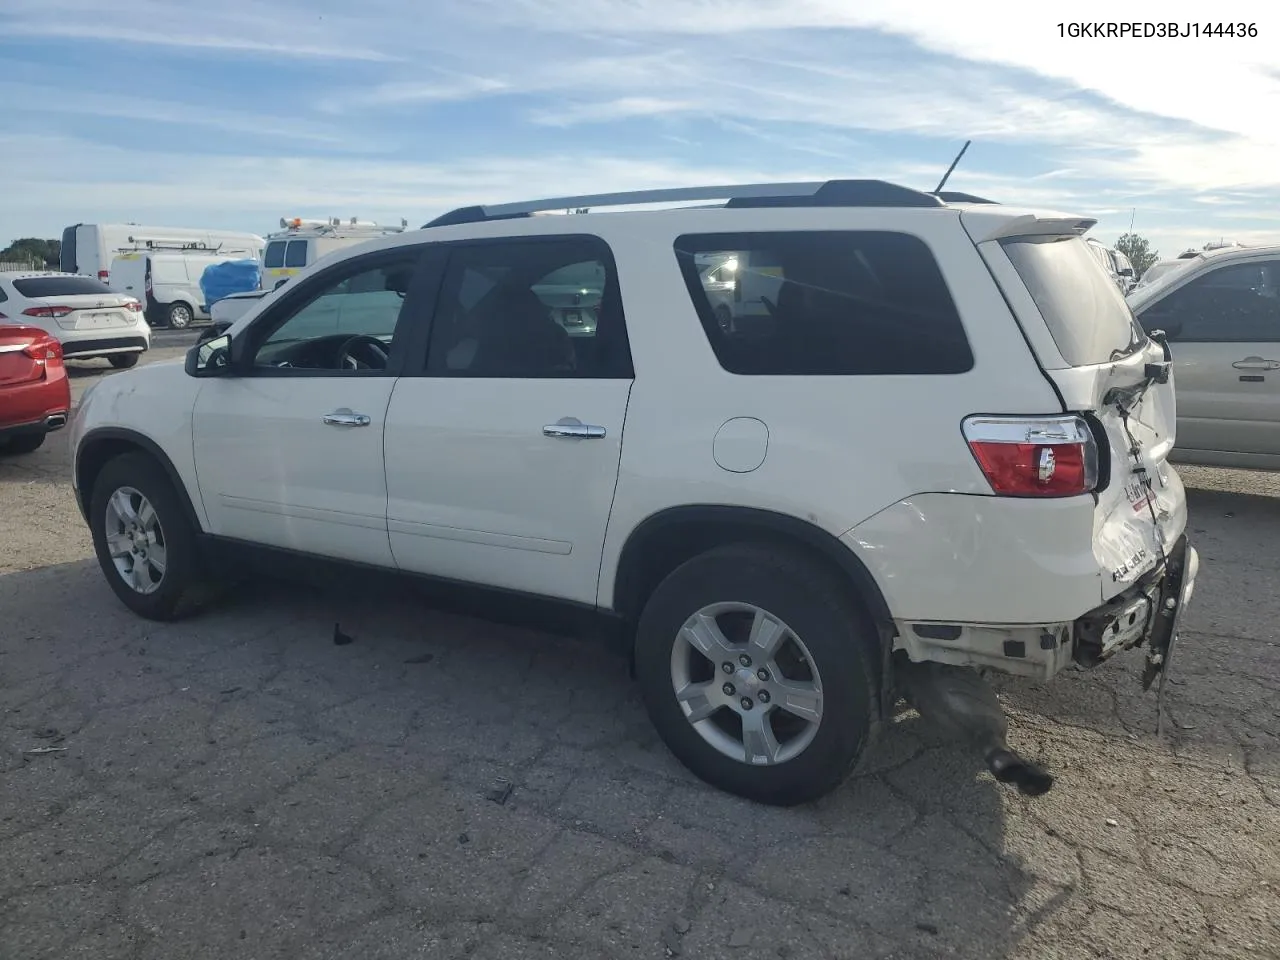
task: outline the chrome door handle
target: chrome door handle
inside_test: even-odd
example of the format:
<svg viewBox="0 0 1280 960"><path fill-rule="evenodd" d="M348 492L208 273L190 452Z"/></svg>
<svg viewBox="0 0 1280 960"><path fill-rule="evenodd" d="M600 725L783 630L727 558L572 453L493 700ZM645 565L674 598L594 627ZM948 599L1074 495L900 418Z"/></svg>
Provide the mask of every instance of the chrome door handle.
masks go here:
<svg viewBox="0 0 1280 960"><path fill-rule="evenodd" d="M1233 362L1232 366L1237 369L1248 370L1273 370L1280 369L1280 361L1270 360L1255 356L1251 356L1238 361Z"/></svg>
<svg viewBox="0 0 1280 960"><path fill-rule="evenodd" d="M591 439L600 439L606 437L606 429L602 426L584 424L576 418L566 416L555 423L543 427L544 436L556 438Z"/></svg>
<svg viewBox="0 0 1280 960"><path fill-rule="evenodd" d="M372 419L367 415L356 413L347 408L342 408L322 417L323 422L328 425L362 427L370 425Z"/></svg>

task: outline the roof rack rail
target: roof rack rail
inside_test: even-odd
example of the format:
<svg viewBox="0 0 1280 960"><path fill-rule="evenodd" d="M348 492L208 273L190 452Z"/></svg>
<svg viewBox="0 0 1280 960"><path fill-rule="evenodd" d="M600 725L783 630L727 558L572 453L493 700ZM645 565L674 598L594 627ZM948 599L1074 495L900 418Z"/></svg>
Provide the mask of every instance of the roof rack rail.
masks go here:
<svg viewBox="0 0 1280 960"><path fill-rule="evenodd" d="M425 224L423 228L517 218L558 211L584 212L595 207L720 200L729 208L794 207L935 207L944 205L944 200L935 195L879 180L831 180L821 181L704 186L554 198L503 204L457 208Z"/></svg>
<svg viewBox="0 0 1280 960"><path fill-rule="evenodd" d="M943 201L949 203L967 203L999 205L999 202L962 192L950 191L943 191L932 194Z"/></svg>

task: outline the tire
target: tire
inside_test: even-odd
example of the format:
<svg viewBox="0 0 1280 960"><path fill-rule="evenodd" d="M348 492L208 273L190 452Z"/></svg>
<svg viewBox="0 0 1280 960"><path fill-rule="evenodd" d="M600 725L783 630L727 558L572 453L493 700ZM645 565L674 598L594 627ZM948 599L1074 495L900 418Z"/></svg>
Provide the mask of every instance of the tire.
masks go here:
<svg viewBox="0 0 1280 960"><path fill-rule="evenodd" d="M47 434L42 433L22 434L11 438L6 442L0 440L0 453L21 454L28 454L34 452L44 444Z"/></svg>
<svg viewBox="0 0 1280 960"><path fill-rule="evenodd" d="M209 583L198 547L197 533L185 510L181 497L160 465L148 455L136 452L119 455L103 467L94 483L90 500L89 522L96 554L103 572L116 595L132 611L150 620L169 621L189 615L209 594ZM112 557L107 534L107 525L121 515L113 506L114 516L109 519L108 506L114 495L127 490L141 496L151 505L161 533L143 548L149 551L150 561L142 564L148 580L157 584L150 592L143 592L130 585ZM157 544L163 547L163 572L156 580L154 564ZM136 568L139 564L137 557L130 557L130 565ZM134 507L138 501L130 495Z"/></svg>
<svg viewBox="0 0 1280 960"><path fill-rule="evenodd" d="M671 752L695 775L716 788L762 803L783 807L813 801L834 789L852 773L875 731L876 667L874 633L849 597L849 589L823 566L799 551L745 543L719 547L691 559L672 572L655 590L640 615L635 642L636 672L650 719ZM765 669L752 678L760 663L724 660L706 680L706 662L684 638L684 629L703 610L717 606L751 606L768 613L763 622L784 624L784 647ZM703 671L695 675L693 665L681 682L710 684L708 697L714 703L720 690L728 702L695 728L676 693L678 673L686 659ZM818 689L819 721L784 742L782 730L806 723L790 710L780 707L779 676L797 691L805 687L803 674L809 673L808 690ZM741 727L736 741L721 729L743 723L767 723L778 751L770 762L749 764ZM733 641L745 640L745 625L736 636L732 621L739 615L731 610L714 617L721 636ZM727 656L739 656L749 648L735 641ZM737 757L726 754L724 747L737 747ZM793 658L797 649L808 655L802 661ZM753 705L742 709L744 691Z"/></svg>
<svg viewBox="0 0 1280 960"><path fill-rule="evenodd" d="M125 369L130 368L136 365L140 355L136 353L130 353L128 354L117 354L109 356L108 359L112 367L116 369Z"/></svg>
<svg viewBox="0 0 1280 960"><path fill-rule="evenodd" d="M166 313L166 321L168 326L173 329L184 329L190 325L194 317L193 311L190 305L180 301L176 301L168 306Z"/></svg>
<svg viewBox="0 0 1280 960"><path fill-rule="evenodd" d="M731 310L726 304L720 304L715 309L714 313L718 324L721 330L725 333L734 333L734 318Z"/></svg>

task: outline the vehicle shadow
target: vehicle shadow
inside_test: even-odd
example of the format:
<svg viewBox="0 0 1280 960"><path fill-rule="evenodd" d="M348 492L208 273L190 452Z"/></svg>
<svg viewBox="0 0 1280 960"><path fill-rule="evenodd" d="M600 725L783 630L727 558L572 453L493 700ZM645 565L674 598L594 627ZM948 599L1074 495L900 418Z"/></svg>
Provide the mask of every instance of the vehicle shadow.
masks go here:
<svg viewBox="0 0 1280 960"><path fill-rule="evenodd" d="M219 792L252 809L254 845L287 836L292 848L337 856L355 844L362 869L388 889L400 889L425 868L419 849L454 849L458 834L484 837L486 856L444 859L422 907L429 910L442 890L501 890L455 907L455 920L531 930L555 942L627 947L638 956L793 956L1004 957L1018 953L1072 901L1076 875L1036 848L1043 830L1024 814L1028 805L904 709L888 723L854 779L818 803L783 810L751 804L702 785L671 757L653 732L623 659L599 645L463 616L394 584L338 589L262 580L241 586L191 620L161 625L134 618L111 594L94 562L82 561L0 576L0 742L6 748L0 774L28 766L20 754L40 731L56 729L66 752L48 760L72 772L66 791L148 784L116 816L143 821L181 795L185 818L210 817L204 793ZM50 804L70 802L47 792L48 783L11 778L5 787L39 824ZM178 836L157 832L147 857L163 864L180 855ZM289 880L284 860L272 909L308 895ZM16 876L41 877L44 865L10 860ZM142 884L129 895L145 914L151 894ZM111 835L125 824L99 821L88 832ZM98 874L61 874L64 883L91 883ZM527 901L536 895L556 908L530 912ZM298 801L304 780L321 805ZM232 928L270 918L232 916ZM302 763L308 773L282 775Z"/></svg>

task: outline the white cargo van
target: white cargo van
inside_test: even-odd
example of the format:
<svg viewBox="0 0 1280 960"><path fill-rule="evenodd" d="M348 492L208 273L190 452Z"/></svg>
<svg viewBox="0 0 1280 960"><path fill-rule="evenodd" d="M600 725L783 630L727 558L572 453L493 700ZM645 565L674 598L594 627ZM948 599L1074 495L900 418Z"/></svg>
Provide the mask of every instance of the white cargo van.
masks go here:
<svg viewBox="0 0 1280 960"><path fill-rule="evenodd" d="M135 251L121 253L111 261L109 286L114 290L135 296L144 303L145 315L150 325L185 328L198 319L210 319L210 313L201 291L200 280L205 269L211 265L244 258L243 254L226 255L203 249Z"/></svg>
<svg viewBox="0 0 1280 960"><path fill-rule="evenodd" d="M60 257L61 272L89 275L110 284L109 270L112 259L123 250L136 250L196 243L221 253L260 258L266 242L263 237L252 233L191 228L147 226L136 224L88 224L80 223L65 228L62 234Z"/></svg>
<svg viewBox="0 0 1280 960"><path fill-rule="evenodd" d="M345 222L336 217L323 220L308 220L300 218L281 218L281 231L268 235L263 256L262 289L270 290L330 252L367 240L403 232L407 227L407 220L402 219L399 226L383 226L371 221L363 221L353 217Z"/></svg>

